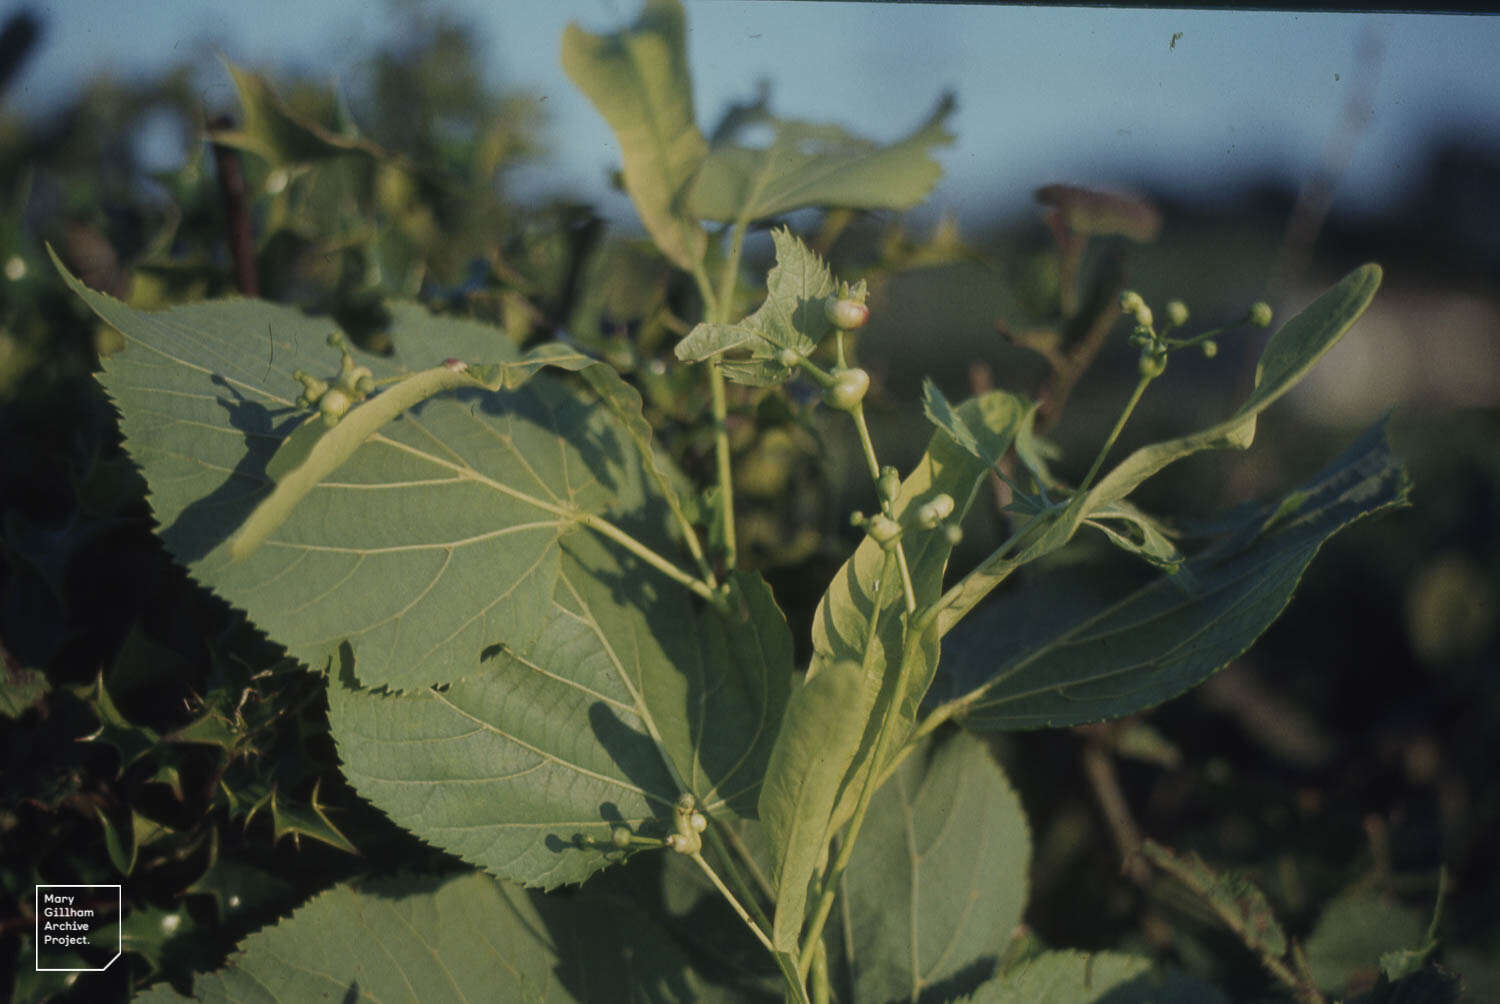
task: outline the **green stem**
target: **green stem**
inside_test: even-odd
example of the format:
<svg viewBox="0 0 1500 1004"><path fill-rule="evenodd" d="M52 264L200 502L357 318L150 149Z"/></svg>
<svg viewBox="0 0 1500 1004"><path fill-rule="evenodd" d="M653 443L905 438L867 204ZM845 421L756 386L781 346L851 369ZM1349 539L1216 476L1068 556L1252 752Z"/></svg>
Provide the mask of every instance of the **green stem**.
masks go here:
<svg viewBox="0 0 1500 1004"><path fill-rule="evenodd" d="M775 888L761 869L736 830L729 827L723 827L721 832L711 826L710 831L713 841L723 840L729 849L733 850L744 864L750 875L766 898L775 901Z"/></svg>
<svg viewBox="0 0 1500 1004"><path fill-rule="evenodd" d="M689 574L631 535L600 516L590 513L576 513L576 517L582 524L595 532L616 542L657 570L716 606L722 605L723 601L719 592L707 583Z"/></svg>
<svg viewBox="0 0 1500 1004"><path fill-rule="evenodd" d="M1141 376L1129 400L1078 489L1080 493L1088 489L1143 394L1152 377Z"/></svg>
<svg viewBox="0 0 1500 1004"><path fill-rule="evenodd" d="M690 555L694 560L704 583L712 590L717 590L719 586L718 580L704 552L694 527L677 506L671 506L687 545Z"/></svg>
<svg viewBox="0 0 1500 1004"><path fill-rule="evenodd" d="M933 622L937 623L940 637L946 635L963 616L1006 579L1015 567L1005 569L1003 574L997 574L997 567L1011 551L1017 549L1026 539L1052 526L1048 515L1044 514L1032 518L999 546L977 566L946 591L937 602L923 612L917 623L918 633L925 631Z"/></svg>
<svg viewBox="0 0 1500 1004"><path fill-rule="evenodd" d="M729 313L732 309L735 286L737 282L747 222L743 220L737 220L730 231L728 253L720 279L718 298L719 313L714 319L722 323L727 322Z"/></svg>
<svg viewBox="0 0 1500 1004"><path fill-rule="evenodd" d="M729 884L737 891L750 914L764 931L773 928L771 921L762 908L755 894L755 890L746 880L735 861L734 854L724 840L720 831L721 827L710 818L710 825L703 835L724 865ZM732 832L725 827L725 832Z"/></svg>
<svg viewBox="0 0 1500 1004"><path fill-rule="evenodd" d="M828 966L826 946L820 939L816 948L814 963L811 973L812 985L812 1004L829 1004L831 993L831 987Z"/></svg>
<svg viewBox="0 0 1500 1004"><path fill-rule="evenodd" d="M691 855L692 859L708 877L715 887L763 946L774 955L778 954L762 927L749 914L739 900L724 883L717 873L700 854L696 852Z"/></svg>
<svg viewBox="0 0 1500 1004"><path fill-rule="evenodd" d="M723 529L722 549L725 566L731 569L737 564L737 547L734 508L732 458L727 425L728 409L725 383L719 359L715 358L708 361L708 371L715 444L716 470ZM695 263L693 275L705 305L705 314L711 322L725 323L730 309L733 277L738 270L744 227L737 227L732 235L732 244L724 275L725 297L717 296L701 263Z"/></svg>
<svg viewBox="0 0 1500 1004"><path fill-rule="evenodd" d="M880 467L865 417L862 402L850 412L857 430L863 452L873 481L878 488L880 476ZM903 546L898 539L894 549L902 581L906 612L910 615L914 613L917 607L914 588ZM894 518L894 501L882 500L882 506L887 515Z"/></svg>
<svg viewBox="0 0 1500 1004"><path fill-rule="evenodd" d="M706 317L715 321L719 320L719 306L714 290L701 261L695 262L691 273L700 295L704 302L704 312Z"/></svg>
<svg viewBox="0 0 1500 1004"><path fill-rule="evenodd" d="M737 547L733 490L732 457L727 424L727 394L720 361L716 358L709 360L709 377L715 441L716 466L720 505L722 513L724 562L727 568L734 568L737 561Z"/></svg>

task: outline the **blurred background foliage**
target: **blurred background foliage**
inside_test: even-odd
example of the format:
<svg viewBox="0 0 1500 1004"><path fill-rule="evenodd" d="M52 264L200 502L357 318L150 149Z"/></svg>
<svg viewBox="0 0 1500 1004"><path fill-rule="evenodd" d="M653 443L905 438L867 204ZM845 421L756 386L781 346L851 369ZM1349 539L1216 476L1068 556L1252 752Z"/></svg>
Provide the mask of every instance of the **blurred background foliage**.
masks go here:
<svg viewBox="0 0 1500 1004"><path fill-rule="evenodd" d="M45 255L48 244L90 285L145 307L244 293L324 314L378 352L391 297L495 323L517 342L564 337L611 361L640 388L667 450L703 485L711 472L704 386L670 361L672 346L698 316L695 293L639 236L611 231L588 204L511 200L507 172L545 157L546 123L540 102L489 88L464 23L416 12L400 46L374 51L348 89L231 66L239 107L201 108L185 67L145 82L96 82L46 121L0 112L0 738L0 983L16 1000L102 1000L218 965L240 937L342 877L396 869L452 867L359 801L339 778L319 680L290 664L236 613L189 582L151 536L150 507L91 372L120 342L63 289ZM1042 394L1061 473L1077 477L1135 379L1114 300L1127 283L1154 304L1185 299L1197 328L1232 322L1262 296L1285 318L1355 263L1379 260L1389 278L1369 314L1296 397L1269 413L1249 454L1198 458L1150 484L1144 503L1191 518L1293 484L1389 407L1415 483L1414 507L1355 527L1331 541L1282 619L1258 645L1196 692L1136 719L1093 729L1013 735L995 744L1025 800L1037 838L1031 931L1054 946L1145 948L1249 999L1273 994L1265 973L1173 884L1122 867L1114 837L1124 825L1256 882L1334 994L1372 988L1381 954L1420 939L1447 874L1437 960L1464 977L1471 1000L1500 999L1500 807L1500 630L1500 286L1500 162L1479 147L1430 149L1426 183L1405 203L1353 221L1328 212L1329 175L1296 192L1271 182L1205 204L1049 186L1027 220L943 220L916 230L893 215L800 212L790 221L841 275L870 281L873 316L855 351L874 376L872 431L892 463L911 464L929 434L916 406L924 373L955 400L991 385ZM870 504L851 438L795 383L787 391L734 388L732 427L744 554L771 579L801 640L822 587L857 540L846 514ZM100 975L32 971L32 888L44 882L123 883L125 958ZM1123 449L1224 414L1249 385L1263 334L1246 329L1221 338L1218 358L1175 362L1125 432ZM1085 540L1052 564L1094 563L1083 588L1107 591L1142 571ZM23 12L0 32L0 88L13 77L46 26ZM998 496L969 530L954 564L970 565L1006 533ZM750 246L746 276L762 276L771 259L763 232ZM765 108L766 90L717 125L731 131ZM1101 807L1112 785L1130 811L1126 819ZM750 280L737 293L748 311L759 295Z"/></svg>

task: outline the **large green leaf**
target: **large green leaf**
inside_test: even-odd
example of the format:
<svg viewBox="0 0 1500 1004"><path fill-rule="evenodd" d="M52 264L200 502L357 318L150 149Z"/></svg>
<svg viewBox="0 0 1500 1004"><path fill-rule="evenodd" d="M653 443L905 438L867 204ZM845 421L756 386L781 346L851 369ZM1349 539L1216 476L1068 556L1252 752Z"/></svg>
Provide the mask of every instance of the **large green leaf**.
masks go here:
<svg viewBox="0 0 1500 1004"><path fill-rule="evenodd" d="M929 155L930 148L953 141L943 124L955 105L951 96L945 96L926 122L906 138L885 146L857 137L836 126L773 120L774 135L769 145L758 149L725 143L710 150L687 194L687 208L698 217L727 222L761 219L812 206L905 210L924 200L941 175L941 168Z"/></svg>
<svg viewBox="0 0 1500 1004"><path fill-rule="evenodd" d="M834 291L834 282L824 262L785 227L771 231L777 259L767 278L767 297L755 313L735 324L699 323L674 349L678 358L684 361L701 361L734 350L747 349L750 357L723 360L725 375L735 381L756 386L771 386L789 380L797 370L782 363L777 356L785 349L807 357L833 328L825 312L825 298Z"/></svg>
<svg viewBox="0 0 1500 1004"><path fill-rule="evenodd" d="M684 213L679 206L682 191L698 169L708 146L696 123L684 41L684 15L679 0L649 0L632 29L609 36L593 35L570 23L562 43L562 64L568 75L607 121L621 147L624 184L646 229L665 256L684 270L699 267L707 246L707 235L696 221Z"/></svg>
<svg viewBox="0 0 1500 1004"><path fill-rule="evenodd" d="M1187 563L1196 585L1187 593L1163 578L1114 601L1077 608L1077 590L1045 586L1011 594L976 613L949 635L931 701L946 701L968 727L986 730L1067 726L1129 714L1183 693L1247 649L1281 612L1320 546L1333 534L1361 517L1405 502L1408 485L1405 471L1389 451L1383 424L1372 429L1326 469L1283 502L1253 511L1219 544Z"/></svg>
<svg viewBox="0 0 1500 1004"><path fill-rule="evenodd" d="M1075 494L1065 506L1058 506L1035 517L1034 532L1020 552L990 557L966 578L957 594L947 603L939 618L939 634L944 634L1020 566L1066 544L1084 522L1099 513L1104 519L1119 513L1117 505L1147 479L1177 460L1207 449L1249 448L1255 435L1257 416L1284 394L1341 338L1367 307L1379 285L1382 273L1379 265L1367 264L1349 274L1276 332L1265 347L1257 367L1255 385L1249 399L1226 420L1194 434L1140 448L1128 456L1085 493ZM1128 548L1168 567L1182 567L1161 540ZM1020 442L1027 447L1021 457L1035 470L1035 438L1023 433ZM1131 543L1127 537L1111 538L1122 545Z"/></svg>
<svg viewBox="0 0 1500 1004"><path fill-rule="evenodd" d="M773 880L776 886L776 907L772 943L781 951L794 952L802 928L809 880L827 847L829 822L841 781L852 762L864 730L867 705L861 670L857 663L839 663L801 685L790 701L767 766L758 808L771 849Z"/></svg>
<svg viewBox="0 0 1500 1004"><path fill-rule="evenodd" d="M1047 951L1026 960L1000 978L990 981L964 1000L973 1004L1220 1004L1227 999L1217 989L1170 970L1161 974L1153 972L1150 958L1118 952L1087 953L1073 950Z"/></svg>
<svg viewBox="0 0 1500 1004"><path fill-rule="evenodd" d="M940 745L927 745L912 754L875 796L843 882L850 928L846 933L857 1001L927 1000L939 986L948 998L987 979L1021 919L1027 897L1030 843L1024 810L984 743L968 733L956 733Z"/></svg>
<svg viewBox="0 0 1500 1004"><path fill-rule="evenodd" d="M593 894L559 897L521 890L480 874L469 874L443 881L412 877L336 887L318 895L287 918L246 938L224 968L194 978L193 999L206 1002L402 1001L514 1001L518 1002L695 1001L704 990L675 946L626 900ZM135 998L147 1002L184 1000L164 984Z"/></svg>
<svg viewBox="0 0 1500 1004"><path fill-rule="evenodd" d="M417 836L504 877L546 887L577 881L620 857L609 842L613 825L625 825L648 835L665 835L677 797L691 791L709 814L754 815L759 788L790 686L793 653L788 628L765 583L754 575L735 576L731 614L696 608L692 597L590 534L569 536L550 616L540 637L526 654L499 649L480 672L443 688L393 696L355 689L344 679L330 684L330 718L345 774L360 793Z"/></svg>
<svg viewBox="0 0 1500 1004"><path fill-rule="evenodd" d="M236 560L231 535L272 491L275 472L287 463L282 444L304 427L294 369L327 376L337 369L338 354L324 342L332 324L293 309L247 299L200 304L152 314L134 310L67 277L77 293L125 336L127 348L106 360L101 381L119 409L127 450L144 471L164 543L198 580L249 613L258 626L305 663L322 667L345 639L353 645L362 683L403 689L452 679L475 670L481 650L499 643L524 651L546 622L557 571L559 538L584 512L639 511L646 499L633 438L611 414L544 376L515 391L468 390L428 401L369 435L330 477L321 478L258 547ZM379 378L438 368L446 356L515 360L504 333L482 324L431 316L417 306L392 305L393 357L360 356ZM358 408L377 405L383 392Z"/></svg>

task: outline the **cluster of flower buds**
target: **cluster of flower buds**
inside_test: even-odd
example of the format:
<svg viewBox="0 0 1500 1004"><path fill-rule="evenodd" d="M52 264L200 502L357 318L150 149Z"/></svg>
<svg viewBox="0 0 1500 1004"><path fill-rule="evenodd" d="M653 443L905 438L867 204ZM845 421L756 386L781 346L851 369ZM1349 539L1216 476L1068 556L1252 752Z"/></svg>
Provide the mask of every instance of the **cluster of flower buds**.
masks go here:
<svg viewBox="0 0 1500 1004"><path fill-rule="evenodd" d="M703 813L697 810L694 795L685 792L679 799L674 809L674 832L665 837L665 846L670 849L679 853L691 855L700 852L702 845L702 834L707 828L707 820Z"/></svg>
<svg viewBox="0 0 1500 1004"><path fill-rule="evenodd" d="M942 529L950 544L955 545L963 538L959 525L948 521L956 509L954 499L946 493L939 493L916 507L908 510L904 520L900 522L887 513L878 513L871 517L857 511L851 515L851 525L865 529L867 533L883 550L890 551L896 547L904 532L910 529L927 530ZM899 480L893 467L883 469L879 484L883 505L892 502L899 487ZM887 497L888 486L892 480L894 484Z"/></svg>
<svg viewBox="0 0 1500 1004"><path fill-rule="evenodd" d="M1166 322L1158 331L1152 311L1138 292L1128 290L1121 294L1119 302L1122 311L1133 318L1136 324L1128 342L1140 351L1138 366L1141 377L1151 380L1164 372L1169 351L1197 346L1206 358L1214 358L1218 352L1218 345L1214 338L1224 329L1215 329L1187 339L1169 338L1171 332L1185 325L1189 318L1188 307L1180 300L1169 301L1164 308ZM1272 314L1269 304L1261 301L1254 304L1241 322L1264 328L1270 325Z"/></svg>
<svg viewBox="0 0 1500 1004"><path fill-rule="evenodd" d="M613 846L621 850L633 848L665 848L681 853L690 855L698 853L702 847L702 834L707 830L708 822L706 816L698 810L694 796L686 792L679 798L674 810L674 830L663 838L637 835L626 825L618 825L612 828L610 841Z"/></svg>
<svg viewBox="0 0 1500 1004"><path fill-rule="evenodd" d="M328 336L328 344L341 352L340 373L330 382L314 377L299 369L292 376L303 385L304 391L297 401L300 406L318 410L325 424L330 427L335 426L351 407L366 398L376 388L372 372L368 367L356 364L342 334L336 331Z"/></svg>

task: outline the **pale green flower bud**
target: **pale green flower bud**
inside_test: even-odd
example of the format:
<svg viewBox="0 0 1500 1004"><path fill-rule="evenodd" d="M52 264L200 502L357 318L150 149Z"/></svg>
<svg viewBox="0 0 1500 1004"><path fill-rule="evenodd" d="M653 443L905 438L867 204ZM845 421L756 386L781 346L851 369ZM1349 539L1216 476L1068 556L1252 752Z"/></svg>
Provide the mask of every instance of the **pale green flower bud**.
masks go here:
<svg viewBox="0 0 1500 1004"><path fill-rule="evenodd" d="M868 391L870 380L868 372L861 368L840 369L834 373L835 383L824 391L823 398L826 403L837 410L852 411L858 407Z"/></svg>
<svg viewBox="0 0 1500 1004"><path fill-rule="evenodd" d="M320 397L317 403L324 422L329 427L335 426L338 422L348 411L353 403L349 395L339 388L335 387L330 389Z"/></svg>
<svg viewBox="0 0 1500 1004"><path fill-rule="evenodd" d="M868 521L868 533L882 549L889 549L894 546L901 536L901 527L896 521L883 514L877 514Z"/></svg>
<svg viewBox="0 0 1500 1004"><path fill-rule="evenodd" d="M923 529L934 529L954 511L954 501L951 496L944 493L936 496L919 507L916 516L916 524Z"/></svg>
<svg viewBox="0 0 1500 1004"><path fill-rule="evenodd" d="M828 319L834 326L842 330L852 330L863 326L868 319L870 311L865 304L853 299L830 296L825 301L825 312Z"/></svg>

